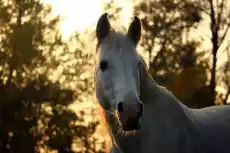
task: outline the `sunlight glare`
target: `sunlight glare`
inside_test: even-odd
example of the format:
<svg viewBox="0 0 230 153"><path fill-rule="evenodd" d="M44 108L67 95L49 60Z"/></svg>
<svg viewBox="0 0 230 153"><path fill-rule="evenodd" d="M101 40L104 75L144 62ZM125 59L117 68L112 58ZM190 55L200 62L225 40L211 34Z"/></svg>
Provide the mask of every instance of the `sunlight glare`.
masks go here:
<svg viewBox="0 0 230 153"><path fill-rule="evenodd" d="M61 15L62 18L64 18L60 24L60 28L62 32L63 38L66 39L76 30L80 32L82 32L88 28L90 29L91 27L95 26L96 23L101 14L103 13L104 9L103 4L104 4L106 0L70 0L66 1L62 0L45 0L45 2L51 5L52 5L54 15ZM127 23L129 23L131 15L132 15L132 3L134 3L130 0L116 0L118 3L122 8L122 24L126 27L127 27ZM107 0L108 3L111 0Z"/></svg>
<svg viewBox="0 0 230 153"><path fill-rule="evenodd" d="M121 15L122 21L124 23L122 23L124 27L128 28L129 24L130 21L132 16L133 10L133 1L129 0L117 0L117 1L122 8L122 17Z"/></svg>
<svg viewBox="0 0 230 153"><path fill-rule="evenodd" d="M98 18L101 14L102 10L103 10L101 0L65 0L67 1L61 0L46 0L47 3L52 5L53 9L54 15L60 15L64 18L60 25L60 28L62 32L64 38L68 37L72 32L76 30L80 32L83 32L86 28L88 26L97 22Z"/></svg>

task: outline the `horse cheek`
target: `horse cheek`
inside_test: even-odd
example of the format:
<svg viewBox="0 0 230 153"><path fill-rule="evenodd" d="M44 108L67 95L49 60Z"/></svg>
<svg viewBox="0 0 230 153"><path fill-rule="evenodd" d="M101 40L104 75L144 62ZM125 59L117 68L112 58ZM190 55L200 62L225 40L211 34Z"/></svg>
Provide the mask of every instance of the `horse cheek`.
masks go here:
<svg viewBox="0 0 230 153"><path fill-rule="evenodd" d="M102 108L107 110L111 107L110 106L108 99L105 97L103 89L101 82L97 79L96 82L96 96Z"/></svg>

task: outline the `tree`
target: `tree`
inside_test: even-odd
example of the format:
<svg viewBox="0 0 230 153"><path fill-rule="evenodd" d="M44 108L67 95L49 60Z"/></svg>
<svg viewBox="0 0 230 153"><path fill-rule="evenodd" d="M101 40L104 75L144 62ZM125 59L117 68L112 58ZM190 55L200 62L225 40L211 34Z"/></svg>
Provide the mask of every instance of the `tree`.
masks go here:
<svg viewBox="0 0 230 153"><path fill-rule="evenodd" d="M229 102L228 103L230 92L230 65L230 48L228 45L226 49L225 50L225 51L227 54L227 62L223 63L220 68L219 68L222 73L223 74L219 77L221 77L220 82L221 88L222 86L225 90L225 93L219 94L217 101L218 101L222 104L228 104Z"/></svg>
<svg viewBox="0 0 230 153"><path fill-rule="evenodd" d="M149 65L151 74L156 81L170 89L177 97L191 107L202 107L206 105L202 100L194 100L195 94L198 90L202 90L204 86L206 86L207 77L206 73L207 67L206 61L202 58L204 54L203 52L198 53L196 50L199 45L199 40L189 39L189 36L191 29L196 27L201 19L200 13L197 8L197 7L193 2L185 0L181 1L164 0L156 1L144 0L136 1L134 9L135 14L141 17L143 26L143 34L141 46L148 54L148 65ZM192 76L190 82L187 82L188 76ZM192 81L197 83L191 84Z"/></svg>
<svg viewBox="0 0 230 153"><path fill-rule="evenodd" d="M81 102L82 95L89 93L93 90L88 88L89 84L87 79L81 81L80 77L84 70L84 66L81 61L83 54L82 49L84 43L80 41L78 35L75 35L75 42L82 46L73 49L69 44L72 40L65 42L61 39L61 35L57 27L60 21L60 17L52 17L52 10L50 6L44 4L38 0L4 0L0 2L0 18L1 22L0 29L0 152L20 152L27 153L40 152L41 149L54 149L61 153L66 152L73 152L72 145L76 141L85 142L86 140L90 143L97 140L90 140L97 124L97 121L90 122L88 127L83 125L84 120L81 114L77 114L67 107L76 99ZM85 144L81 148L89 147L89 150L80 152L96 152L94 146Z"/></svg>
<svg viewBox="0 0 230 153"><path fill-rule="evenodd" d="M211 72L211 76L209 84L210 92L210 96L211 98L209 102L209 105L213 105L217 102L216 99L216 95L217 95L216 91L217 77L217 73L218 53L225 52L227 48L224 47L227 40L227 36L229 35L230 21L230 16L229 5L230 7L229 1L225 0L216 1L210 0L206 0L201 2L201 1L197 2L198 6L199 4L199 9L203 14L205 18L209 18L210 24L209 23L209 27L211 34L210 39L212 46L211 53L212 59Z"/></svg>
<svg viewBox="0 0 230 153"><path fill-rule="evenodd" d="M109 13L108 14L108 18L110 18L110 21L114 28L115 26L116 30L118 30L122 32L126 31L125 30L125 28L122 24L118 24L118 23L122 23L121 16L122 18L122 8L116 0L111 0L107 2L103 5L105 6L104 8L105 12Z"/></svg>

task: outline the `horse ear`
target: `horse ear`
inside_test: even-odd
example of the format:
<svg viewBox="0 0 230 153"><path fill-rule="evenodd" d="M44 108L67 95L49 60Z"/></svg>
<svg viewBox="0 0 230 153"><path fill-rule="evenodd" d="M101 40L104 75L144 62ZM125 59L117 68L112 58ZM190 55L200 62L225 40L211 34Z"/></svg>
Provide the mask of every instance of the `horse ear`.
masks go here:
<svg viewBox="0 0 230 153"><path fill-rule="evenodd" d="M139 42L141 37L141 23L140 19L136 16L135 16L128 29L128 33L127 34L132 40L135 44L136 46Z"/></svg>
<svg viewBox="0 0 230 153"><path fill-rule="evenodd" d="M109 34L111 28L110 23L108 19L108 13L104 13L99 19L97 23L96 30L96 36L99 43L106 38Z"/></svg>

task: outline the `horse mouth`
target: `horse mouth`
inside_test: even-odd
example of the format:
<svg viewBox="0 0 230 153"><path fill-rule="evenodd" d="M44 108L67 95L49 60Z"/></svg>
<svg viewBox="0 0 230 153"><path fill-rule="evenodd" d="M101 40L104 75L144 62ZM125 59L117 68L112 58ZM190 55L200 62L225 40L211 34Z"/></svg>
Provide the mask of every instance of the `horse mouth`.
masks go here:
<svg viewBox="0 0 230 153"><path fill-rule="evenodd" d="M139 119L128 119L127 123L124 125L122 125L123 132L124 131L128 131L139 130L141 127L141 123L140 125Z"/></svg>

